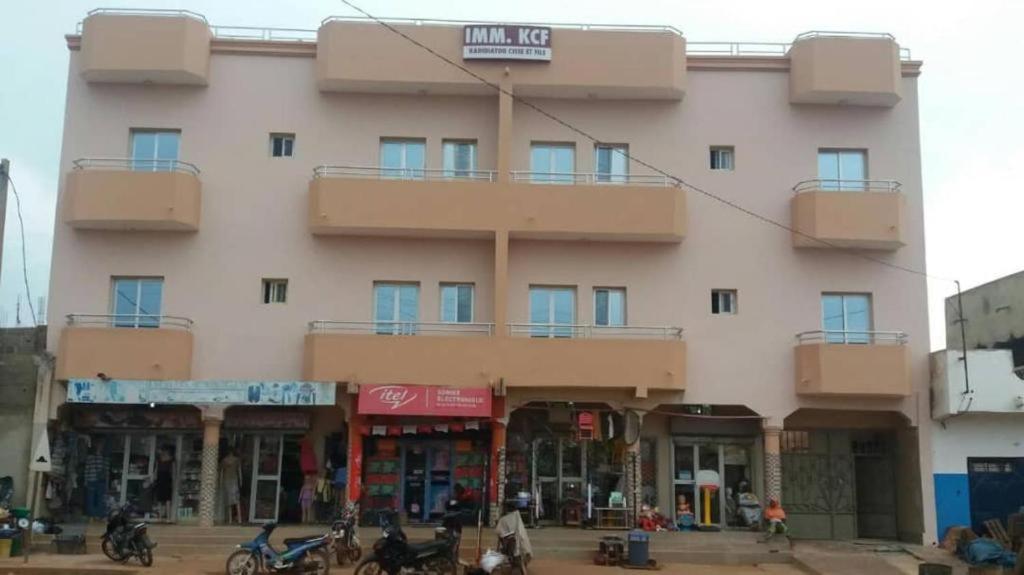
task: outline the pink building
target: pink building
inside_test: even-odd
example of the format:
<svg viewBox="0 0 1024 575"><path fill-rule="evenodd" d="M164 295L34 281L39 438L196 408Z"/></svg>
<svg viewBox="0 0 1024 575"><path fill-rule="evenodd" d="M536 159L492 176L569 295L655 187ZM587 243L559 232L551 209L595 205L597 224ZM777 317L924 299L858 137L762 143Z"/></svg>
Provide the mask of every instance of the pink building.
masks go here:
<svg viewBox="0 0 1024 575"><path fill-rule="evenodd" d="M925 262L917 100L918 63L888 35L809 33L777 46L689 42L675 28L390 22L329 18L315 32L212 27L197 13L93 11L67 40L70 62L51 294L49 348L58 357L53 414L98 445L110 460L109 499L130 500L156 471L159 448L175 454L171 515L182 521L220 521L227 502L217 464L231 449L241 458L241 505L248 520L289 519L304 471L337 476L338 498L358 499L365 510L397 506L412 520L428 520L453 493L489 508L523 504L538 522L630 525L643 505L655 506L672 521L689 523L677 510L685 499L697 523L741 529L749 519L745 504L781 496L797 536L935 539L928 433L928 329L924 278L877 263L923 270ZM719 200L740 205L782 225L767 224ZM448 63L394 32L404 33L452 62Z"/></svg>

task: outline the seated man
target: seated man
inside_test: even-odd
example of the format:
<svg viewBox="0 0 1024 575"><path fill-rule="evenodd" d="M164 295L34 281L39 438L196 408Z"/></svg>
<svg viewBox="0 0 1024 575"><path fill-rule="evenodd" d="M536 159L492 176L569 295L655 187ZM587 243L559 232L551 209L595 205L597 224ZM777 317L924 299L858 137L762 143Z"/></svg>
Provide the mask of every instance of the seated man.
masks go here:
<svg viewBox="0 0 1024 575"><path fill-rule="evenodd" d="M787 534L788 529L786 525L786 514L777 499L773 497L769 501L769 506L764 512L764 518L767 524L767 530L769 537L777 533L783 535Z"/></svg>

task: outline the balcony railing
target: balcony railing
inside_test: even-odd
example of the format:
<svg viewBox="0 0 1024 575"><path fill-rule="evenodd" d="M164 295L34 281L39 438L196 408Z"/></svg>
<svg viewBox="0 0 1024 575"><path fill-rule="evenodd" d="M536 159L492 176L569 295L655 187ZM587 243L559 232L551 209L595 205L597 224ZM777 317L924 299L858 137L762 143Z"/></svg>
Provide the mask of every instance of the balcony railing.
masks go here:
<svg viewBox="0 0 1024 575"><path fill-rule="evenodd" d="M397 25L430 26L448 26L459 27L467 25L502 25L525 26L539 26L560 29L607 31L657 32L669 32L682 37L683 33L676 28L670 26L654 25L616 25L573 23L548 23L508 22L468 20L419 19L413 18L381 18L380 21L390 24ZM375 23L379 20L361 16L330 16L322 20L321 25L337 22Z"/></svg>
<svg viewBox="0 0 1024 575"><path fill-rule="evenodd" d="M799 182L792 188L795 193L818 191L881 192L900 192L902 184L894 180L861 180L839 179L812 179Z"/></svg>
<svg viewBox="0 0 1024 575"><path fill-rule="evenodd" d="M74 170L102 170L156 172L179 172L189 174L198 177L200 173L199 168L193 164L179 160L169 159L144 159L122 158L83 158L72 161Z"/></svg>
<svg viewBox="0 0 1024 575"><path fill-rule="evenodd" d="M279 41L315 43L317 39L317 31L312 29L255 27L241 26L210 26L211 31L215 38L229 40Z"/></svg>
<svg viewBox="0 0 1024 575"><path fill-rule="evenodd" d="M907 333L900 331L855 331L833 330L815 330L798 333L796 337L798 343L803 344L823 343L834 344L869 345L905 345L908 340Z"/></svg>
<svg viewBox="0 0 1024 575"><path fill-rule="evenodd" d="M314 178L338 177L391 180L410 180L455 181L468 180L473 181L494 182L496 172L489 170L458 170L415 168L390 168L375 166L325 166L314 167Z"/></svg>
<svg viewBox="0 0 1024 575"><path fill-rule="evenodd" d="M68 326L86 326L128 328L177 328L190 331L194 323L191 319L179 316L134 314L67 314L66 321Z"/></svg>
<svg viewBox="0 0 1024 575"><path fill-rule="evenodd" d="M676 185L676 179L667 176L657 175L644 175L597 173L564 172L511 171L511 181L541 184L598 185L622 185L668 187Z"/></svg>
<svg viewBox="0 0 1024 575"><path fill-rule="evenodd" d="M682 339L683 329L678 327L666 326L598 326L587 324L520 323L509 323L508 328L509 335L524 337L553 338L616 339L656 339L677 340Z"/></svg>
<svg viewBox="0 0 1024 575"><path fill-rule="evenodd" d="M494 334L494 324L490 323L419 322L387 321L351 321L315 320L308 323L309 333L338 333L361 334L394 335L479 335L490 336Z"/></svg>
<svg viewBox="0 0 1024 575"><path fill-rule="evenodd" d="M749 57L785 57L793 44L784 42L753 42L731 41L708 41L706 42L687 42L686 49L687 55L704 56ZM798 35L794 41L823 37L854 38L877 38L895 40L891 34L858 32L831 32L813 31ZM910 48L900 47L900 61L906 61L913 60Z"/></svg>

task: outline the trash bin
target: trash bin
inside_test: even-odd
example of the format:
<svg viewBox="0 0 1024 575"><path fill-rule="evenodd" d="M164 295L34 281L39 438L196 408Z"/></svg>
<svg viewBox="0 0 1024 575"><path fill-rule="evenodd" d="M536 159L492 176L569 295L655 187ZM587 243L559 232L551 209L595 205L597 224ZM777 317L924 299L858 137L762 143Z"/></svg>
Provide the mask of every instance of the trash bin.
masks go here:
<svg viewBox="0 0 1024 575"><path fill-rule="evenodd" d="M4 529L0 529L0 558L7 558L11 556L11 552L12 542L16 532L14 530Z"/></svg>
<svg viewBox="0 0 1024 575"><path fill-rule="evenodd" d="M952 567L944 564L927 563L923 563L919 565L918 575L952 575Z"/></svg>
<svg viewBox="0 0 1024 575"><path fill-rule="evenodd" d="M641 530L632 530L628 536L628 560L630 565L635 566L646 566L649 561L649 534Z"/></svg>

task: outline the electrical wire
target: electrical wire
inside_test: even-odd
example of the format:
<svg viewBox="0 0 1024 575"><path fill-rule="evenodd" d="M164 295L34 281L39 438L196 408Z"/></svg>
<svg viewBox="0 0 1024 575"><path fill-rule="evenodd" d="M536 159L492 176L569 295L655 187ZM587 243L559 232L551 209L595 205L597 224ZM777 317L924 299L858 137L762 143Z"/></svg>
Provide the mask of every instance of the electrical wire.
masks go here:
<svg viewBox="0 0 1024 575"><path fill-rule="evenodd" d="M18 216L21 240L22 266L24 285L27 297L27 301L32 320L34 326L38 324L33 304L28 280L26 246L24 224L19 194L18 194L15 183L9 172L9 167L7 171L0 175L6 178L11 188L15 198L17 216Z"/></svg>
<svg viewBox="0 0 1024 575"><path fill-rule="evenodd" d="M932 275L924 271L891 262L812 236L698 186L653 165L631 154L623 148L614 148L615 152L620 154L627 159L675 182L675 187L683 187L762 222L819 244L859 258L911 274L942 281L951 282L956 280ZM344 4L393 33L451 66L456 68L498 92L507 96L562 126L596 144L600 144L605 142L580 128L545 110L532 102L517 95L420 42L383 20L366 11L349 0L339 0Z"/></svg>

